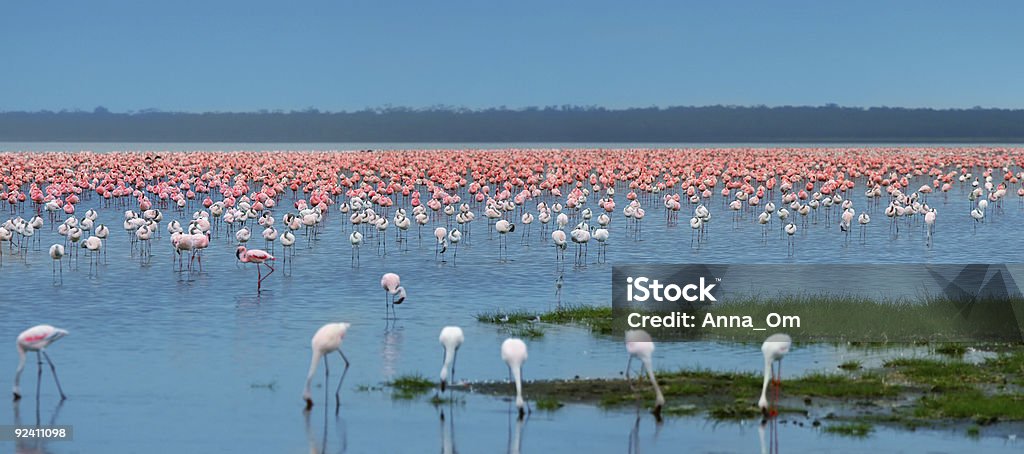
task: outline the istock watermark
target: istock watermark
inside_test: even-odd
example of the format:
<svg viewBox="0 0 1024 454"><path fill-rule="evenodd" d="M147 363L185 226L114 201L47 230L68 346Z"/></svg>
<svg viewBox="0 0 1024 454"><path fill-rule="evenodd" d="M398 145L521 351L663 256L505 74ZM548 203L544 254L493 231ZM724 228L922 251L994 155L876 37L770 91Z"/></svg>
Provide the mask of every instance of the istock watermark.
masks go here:
<svg viewBox="0 0 1024 454"><path fill-rule="evenodd" d="M1024 342L1024 299L1017 284L1024 276L1024 264L885 264L836 264L814 265L753 264L745 265L689 264L684 265L626 265L613 267L612 278L613 326L616 330L645 329L657 340L694 340L698 339L757 340L772 332L785 332L799 340L859 342Z"/></svg>

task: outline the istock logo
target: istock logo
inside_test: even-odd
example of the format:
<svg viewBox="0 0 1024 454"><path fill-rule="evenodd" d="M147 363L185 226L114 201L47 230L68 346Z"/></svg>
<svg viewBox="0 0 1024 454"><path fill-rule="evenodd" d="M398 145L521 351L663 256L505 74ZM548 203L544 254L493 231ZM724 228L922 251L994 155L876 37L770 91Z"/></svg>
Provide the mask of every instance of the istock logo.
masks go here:
<svg viewBox="0 0 1024 454"><path fill-rule="evenodd" d="M713 302L717 301L711 292L717 284L707 284L704 277L699 277L699 283L687 284L681 287L676 284L663 285L657 280L642 276L636 277L629 276L626 280L627 284L627 302L645 302L651 299L657 302L676 302L681 299L690 302Z"/></svg>

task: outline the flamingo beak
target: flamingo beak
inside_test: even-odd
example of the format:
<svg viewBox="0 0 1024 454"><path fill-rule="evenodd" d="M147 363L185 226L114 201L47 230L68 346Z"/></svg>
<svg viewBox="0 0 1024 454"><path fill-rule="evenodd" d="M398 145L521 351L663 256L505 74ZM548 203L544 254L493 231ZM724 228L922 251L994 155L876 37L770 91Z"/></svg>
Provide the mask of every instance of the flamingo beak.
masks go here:
<svg viewBox="0 0 1024 454"><path fill-rule="evenodd" d="M313 402L311 398L308 397L304 399L306 404L305 406L305 410L309 410L312 409L313 405Z"/></svg>
<svg viewBox="0 0 1024 454"><path fill-rule="evenodd" d="M440 383L440 389L442 393L445 392L446 388L446 380L442 380Z"/></svg>
<svg viewBox="0 0 1024 454"><path fill-rule="evenodd" d="M13 401L17 402L18 401L21 399L21 395L19 393L15 392L14 394L13 392Z"/></svg>

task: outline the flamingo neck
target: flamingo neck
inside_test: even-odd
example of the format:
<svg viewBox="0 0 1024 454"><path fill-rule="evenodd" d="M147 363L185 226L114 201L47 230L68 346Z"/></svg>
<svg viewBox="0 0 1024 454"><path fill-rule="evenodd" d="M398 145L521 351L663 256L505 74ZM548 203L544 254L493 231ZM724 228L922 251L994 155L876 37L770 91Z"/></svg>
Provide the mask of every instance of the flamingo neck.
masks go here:
<svg viewBox="0 0 1024 454"><path fill-rule="evenodd" d="M442 368L440 372L440 379L442 382L446 382L448 378L449 370L454 359L455 349L445 344L444 349L444 360Z"/></svg>
<svg viewBox="0 0 1024 454"><path fill-rule="evenodd" d="M314 349L312 356L311 362L306 381L303 396L304 398L309 399L311 398L311 383L317 369L320 360L322 356L322 354L318 349Z"/></svg>
<svg viewBox="0 0 1024 454"><path fill-rule="evenodd" d="M521 364L515 364L514 366L510 367L516 389L516 406L519 408L523 408L524 404L524 400L522 394L521 366Z"/></svg>
<svg viewBox="0 0 1024 454"><path fill-rule="evenodd" d="M642 356L641 359L648 376L656 395L656 405L660 406L664 404L664 397L656 379L652 366L652 359L648 356Z"/></svg>
<svg viewBox="0 0 1024 454"><path fill-rule="evenodd" d="M15 393L19 393L19 389L20 377L25 365L26 361L26 354L23 348L18 344L18 351L19 361L14 381L13 387Z"/></svg>
<svg viewBox="0 0 1024 454"><path fill-rule="evenodd" d="M772 372L771 368L772 364L772 360L771 355L766 354L764 358L765 358L764 374L764 378L761 396L759 401L759 405L764 405L767 401L767 390L771 377Z"/></svg>

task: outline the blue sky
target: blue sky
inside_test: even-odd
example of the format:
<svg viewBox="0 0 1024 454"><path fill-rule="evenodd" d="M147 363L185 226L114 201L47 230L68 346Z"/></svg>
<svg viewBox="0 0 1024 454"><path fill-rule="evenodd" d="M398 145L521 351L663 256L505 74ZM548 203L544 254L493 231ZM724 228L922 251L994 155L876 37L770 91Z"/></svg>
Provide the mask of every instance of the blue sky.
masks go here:
<svg viewBox="0 0 1024 454"><path fill-rule="evenodd" d="M102 104L115 112L148 108L187 111L289 109L353 110L387 105L421 107L441 104L474 108L497 106L596 105L610 107L730 104L944 107L1024 107L1024 26L1024 2L1014 1L779 1L482 1L191 1L88 1L76 2L5 1L0 8L0 110L89 109Z"/></svg>

